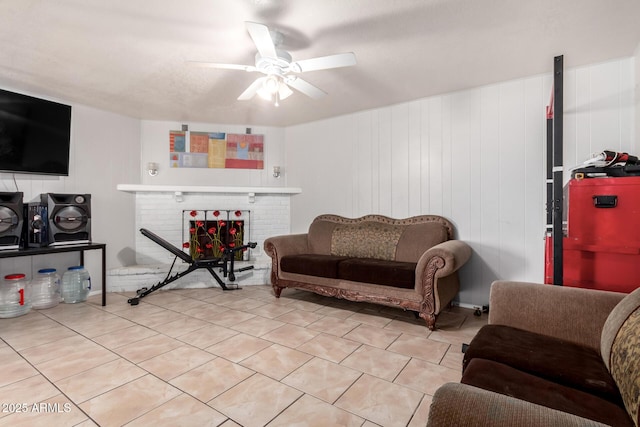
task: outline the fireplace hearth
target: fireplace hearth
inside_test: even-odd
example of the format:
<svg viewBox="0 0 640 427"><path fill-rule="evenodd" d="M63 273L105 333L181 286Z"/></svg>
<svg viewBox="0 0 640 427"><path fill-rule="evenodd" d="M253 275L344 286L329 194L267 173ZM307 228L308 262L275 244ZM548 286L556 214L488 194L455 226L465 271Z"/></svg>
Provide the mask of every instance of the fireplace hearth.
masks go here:
<svg viewBox="0 0 640 427"><path fill-rule="evenodd" d="M243 246L250 240L250 210L200 210L182 210L183 232L183 250L194 259L204 260L221 258L225 249ZM236 261L249 260L248 250L236 252L234 256Z"/></svg>

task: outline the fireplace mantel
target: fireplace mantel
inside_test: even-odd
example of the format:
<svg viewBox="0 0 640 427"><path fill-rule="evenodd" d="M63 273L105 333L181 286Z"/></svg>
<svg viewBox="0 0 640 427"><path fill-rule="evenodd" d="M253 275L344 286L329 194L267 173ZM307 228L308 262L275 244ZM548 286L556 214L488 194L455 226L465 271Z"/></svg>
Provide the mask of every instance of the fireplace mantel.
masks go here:
<svg viewBox="0 0 640 427"><path fill-rule="evenodd" d="M173 193L177 201L181 201L183 193L239 193L248 195L250 202L252 202L256 194L296 194L301 193L302 189L295 187L251 187L245 186L241 187L233 186L186 186L164 185L121 184L117 184L117 190L125 192L137 193L140 192L150 192Z"/></svg>

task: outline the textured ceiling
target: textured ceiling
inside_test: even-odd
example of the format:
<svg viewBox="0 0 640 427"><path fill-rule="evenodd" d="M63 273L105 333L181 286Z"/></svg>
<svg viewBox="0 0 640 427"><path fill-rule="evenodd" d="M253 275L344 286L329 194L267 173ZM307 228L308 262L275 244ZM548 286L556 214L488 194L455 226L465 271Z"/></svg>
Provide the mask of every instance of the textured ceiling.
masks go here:
<svg viewBox="0 0 640 427"><path fill-rule="evenodd" d="M86 105L142 119L258 125L291 125L531 75L551 72L555 55L564 55L565 69L632 55L640 41L640 2L636 0L553 0L522 1L506 0L58 0L5 0L0 2L0 87ZM304 73L303 78L329 94L317 101L296 92L277 107L257 97L249 101L235 100L259 74L238 71L202 68L186 65L186 61L207 61L253 65L256 50L243 21L260 22L284 34L283 46L296 60L354 51L358 64L353 67Z"/></svg>

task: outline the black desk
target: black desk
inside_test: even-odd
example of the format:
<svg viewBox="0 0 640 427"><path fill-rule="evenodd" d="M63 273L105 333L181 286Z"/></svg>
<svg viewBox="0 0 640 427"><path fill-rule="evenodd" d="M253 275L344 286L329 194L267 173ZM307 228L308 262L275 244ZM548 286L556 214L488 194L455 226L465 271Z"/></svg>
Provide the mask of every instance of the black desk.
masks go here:
<svg viewBox="0 0 640 427"><path fill-rule="evenodd" d="M72 252L80 252L80 264L84 265L84 250L95 250L100 249L102 253L102 306L106 306L106 244L100 243L87 243L85 244L73 244L57 246L38 247L10 250L0 250L0 258L21 257L39 255L45 255L57 253Z"/></svg>

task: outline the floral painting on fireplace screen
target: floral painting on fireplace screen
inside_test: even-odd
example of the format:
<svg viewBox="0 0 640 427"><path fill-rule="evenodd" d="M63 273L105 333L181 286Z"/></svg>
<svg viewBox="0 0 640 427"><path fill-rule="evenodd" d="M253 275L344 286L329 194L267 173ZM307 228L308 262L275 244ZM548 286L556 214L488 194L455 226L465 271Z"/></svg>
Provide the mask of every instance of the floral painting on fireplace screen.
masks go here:
<svg viewBox="0 0 640 427"><path fill-rule="evenodd" d="M250 210L183 210L183 250L188 253L195 260L204 260L221 258L225 248L241 247L249 242ZM249 260L248 250L235 252L235 261Z"/></svg>
<svg viewBox="0 0 640 427"><path fill-rule="evenodd" d="M222 168L245 169L264 169L264 136L253 134L237 134L217 132L170 131L169 141L170 155L170 164L172 168Z"/></svg>

